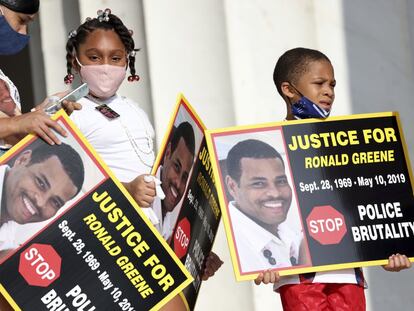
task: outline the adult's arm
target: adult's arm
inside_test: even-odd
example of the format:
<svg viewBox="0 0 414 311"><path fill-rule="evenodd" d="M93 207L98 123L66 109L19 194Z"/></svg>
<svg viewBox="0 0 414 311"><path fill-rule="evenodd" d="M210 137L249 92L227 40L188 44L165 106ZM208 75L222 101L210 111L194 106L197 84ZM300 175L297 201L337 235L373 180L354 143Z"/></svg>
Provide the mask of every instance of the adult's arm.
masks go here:
<svg viewBox="0 0 414 311"><path fill-rule="evenodd" d="M38 135L40 137L50 144L60 144L60 141L57 136L53 133L52 129L53 129L63 136L67 135L66 131L55 121L51 120L50 118L43 110L48 101L47 98L43 103L39 105L31 112L11 118L0 118L0 139L5 139L10 144L14 144L16 143L29 133ZM82 106L78 103L65 100L61 105L69 116L74 110L80 110ZM68 92L62 92L54 95L60 97L66 94Z"/></svg>
<svg viewBox="0 0 414 311"><path fill-rule="evenodd" d="M26 135L30 133L38 135L40 137L50 144L60 144L60 141L57 136L53 133L52 129L53 129L63 136L67 135L66 131L56 122L50 119L50 117L41 110L30 112L22 115L9 118L0 118L0 139L5 139L11 144L15 143L21 139Z"/></svg>

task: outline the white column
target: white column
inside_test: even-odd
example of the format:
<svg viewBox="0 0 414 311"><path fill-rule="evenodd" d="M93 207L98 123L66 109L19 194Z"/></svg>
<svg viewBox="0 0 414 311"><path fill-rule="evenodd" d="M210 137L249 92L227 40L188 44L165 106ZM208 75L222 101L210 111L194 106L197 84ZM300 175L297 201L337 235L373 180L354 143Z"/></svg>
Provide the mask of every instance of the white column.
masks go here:
<svg viewBox="0 0 414 311"><path fill-rule="evenodd" d="M273 0L261 0L257 1L243 0L225 0L225 6L229 45L229 56L231 68L232 87L234 91L235 111L237 124L249 124L282 120L286 114L285 104L277 92L272 79L274 67L278 58L284 51L297 46L317 47L315 27L313 1L305 0L295 1Z"/></svg>
<svg viewBox="0 0 414 311"><path fill-rule="evenodd" d="M148 49L150 55L149 59L156 127L158 140L162 139L164 133L178 93L182 92L200 115L207 127L213 128L233 125L232 95L229 70L227 44L222 1L216 0L200 0L196 1L182 0L150 0L144 2Z"/></svg>
<svg viewBox="0 0 414 311"><path fill-rule="evenodd" d="M279 56L287 50L296 47L305 47L319 49L330 57L336 69L336 74L341 82L338 86L338 95L337 100L342 104L334 107L334 115L349 113L349 101L347 97L348 92L346 64L346 54L344 50L344 35L342 27L341 6L340 1L300 0L296 1L274 0L262 0L253 2L248 0L226 0L225 3L232 78L232 85L234 92L236 120L238 124L277 121L283 118L286 113L285 104L277 92L272 80L273 70Z"/></svg>
<svg viewBox="0 0 414 311"><path fill-rule="evenodd" d="M65 48L67 39L67 35L64 20L64 13L62 9L63 0L42 0L39 11L41 32L42 47L44 68L46 87L46 91L47 95L67 89L63 81L63 79L66 74L66 52Z"/></svg>
<svg viewBox="0 0 414 311"><path fill-rule="evenodd" d="M222 1L216 0L199 0L195 1L183 0L150 0L144 2L147 39L148 45L156 130L160 140L165 131L178 93L183 92L200 116L207 127L211 128L229 126L234 124L234 118L229 66L229 56L227 48L227 39L224 10ZM213 249L226 262L213 278L202 284L199 298L195 310L232 310L249 311L253 309L251 287L250 283L236 283L234 277L224 231L221 226Z"/></svg>
<svg viewBox="0 0 414 311"><path fill-rule="evenodd" d="M251 124L263 122L276 121L282 119L286 112L284 103L277 93L272 81L273 69L278 56L285 50L291 47L285 39L284 34L297 31L296 26L290 27L286 25L281 33L280 23L289 23L289 17L295 13L289 7L296 5L292 1L288 4L281 1L273 1L225 0L226 21L231 77L234 101L235 124ZM278 295L273 292L271 285L256 286L251 282L243 282L250 287L242 293L233 295L241 296L245 294L252 295L252 304L248 310L262 310L267 309L276 310L282 310ZM305 16L310 14L306 12L302 15L302 10L298 9L300 13L298 20L300 25L306 25L305 29L312 29L313 21ZM232 290L227 291L234 293L240 283L235 283ZM314 42L311 33L307 38L309 42ZM230 258L226 258L226 266L231 264ZM310 9L307 2L303 4Z"/></svg>

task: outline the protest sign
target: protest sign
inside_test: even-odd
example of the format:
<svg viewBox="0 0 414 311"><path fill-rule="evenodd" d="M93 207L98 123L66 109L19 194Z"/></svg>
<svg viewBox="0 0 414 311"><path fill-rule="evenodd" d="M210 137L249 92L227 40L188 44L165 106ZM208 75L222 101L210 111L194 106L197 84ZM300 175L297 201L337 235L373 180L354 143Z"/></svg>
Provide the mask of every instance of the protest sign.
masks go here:
<svg viewBox="0 0 414 311"><path fill-rule="evenodd" d="M380 113L331 118L327 120L304 120L213 130L206 132L217 187L236 278L242 280L254 279L261 270L276 269L282 275L355 267L386 264L390 255L395 253L406 254L412 260L414 256L414 213L411 169L399 120L397 113Z"/></svg>
<svg viewBox="0 0 414 311"><path fill-rule="evenodd" d="M29 135L0 158L2 173L0 247L3 254L7 253L0 266L0 290L13 308L25 310L62 309L103 310L113 309L130 310L157 310L192 281L191 276L166 243L146 218L136 203L62 111L53 116L68 133L68 137L59 137L62 141L61 145L50 146L39 138Z"/></svg>
<svg viewBox="0 0 414 311"><path fill-rule="evenodd" d="M160 150L155 162L152 173L162 181L161 186L166 197L161 201L158 197L152 205L159 222L156 226L170 245L178 257L190 272L194 280L189 286L185 288L181 296L186 309L193 310L200 287L205 261L211 250L218 227L221 215L208 152L204 135L205 127L195 111L181 94L178 100Z"/></svg>

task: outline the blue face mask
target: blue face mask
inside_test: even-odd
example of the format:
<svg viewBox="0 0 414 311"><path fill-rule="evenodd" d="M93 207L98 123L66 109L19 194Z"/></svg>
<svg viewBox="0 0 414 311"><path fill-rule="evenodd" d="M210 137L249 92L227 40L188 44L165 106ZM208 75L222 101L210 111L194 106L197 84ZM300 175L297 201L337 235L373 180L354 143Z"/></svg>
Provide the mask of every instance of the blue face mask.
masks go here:
<svg viewBox="0 0 414 311"><path fill-rule="evenodd" d="M9 24L3 15L0 15L0 55L9 55L16 54L22 50L28 43L30 36L21 34L15 31Z"/></svg>
<svg viewBox="0 0 414 311"><path fill-rule="evenodd" d="M311 100L304 96L302 96L298 101L292 104L292 112L295 117L295 118L299 119L314 118L320 118L324 119L328 117L331 111L327 111L321 108L311 101Z"/></svg>

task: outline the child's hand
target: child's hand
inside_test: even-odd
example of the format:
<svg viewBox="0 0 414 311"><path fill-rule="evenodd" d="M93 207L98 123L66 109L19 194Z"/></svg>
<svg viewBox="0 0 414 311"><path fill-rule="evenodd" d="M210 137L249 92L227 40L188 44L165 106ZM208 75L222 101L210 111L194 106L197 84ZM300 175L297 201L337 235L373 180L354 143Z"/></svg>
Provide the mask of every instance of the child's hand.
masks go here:
<svg viewBox="0 0 414 311"><path fill-rule="evenodd" d="M412 264L409 260L405 255L401 255L397 253L398 254L394 254L389 257L389 260L387 265L382 266L384 270L392 272L398 272L401 270L410 268Z"/></svg>
<svg viewBox="0 0 414 311"><path fill-rule="evenodd" d="M202 277L202 280L205 281L210 277L214 275L216 271L220 268L223 263L223 262L219 257L218 255L213 252L210 252L205 262L205 266Z"/></svg>
<svg viewBox="0 0 414 311"><path fill-rule="evenodd" d="M156 195L155 186L155 182L153 181L148 182L144 180L146 175L140 175L130 182L128 183L123 183L124 186L140 207L150 207L153 202Z"/></svg>
<svg viewBox="0 0 414 311"><path fill-rule="evenodd" d="M68 115L72 115L70 114L75 110L80 110L82 109L82 105L79 103L66 100L65 99L62 103L62 107Z"/></svg>
<svg viewBox="0 0 414 311"><path fill-rule="evenodd" d="M75 102L67 100L62 101L62 107L66 113L70 116L73 111L76 110L81 110L82 106L80 103ZM49 103L49 98L46 98L43 102L32 109L32 111L44 110L45 108ZM58 99L61 98L69 93L71 91L66 91L62 92L56 93L50 97L54 97Z"/></svg>
<svg viewBox="0 0 414 311"><path fill-rule="evenodd" d="M258 276L254 281L256 285L260 285L261 283L266 284L272 283L273 284L279 282L280 278L279 274L277 271L271 270L266 270L262 272L258 275Z"/></svg>

